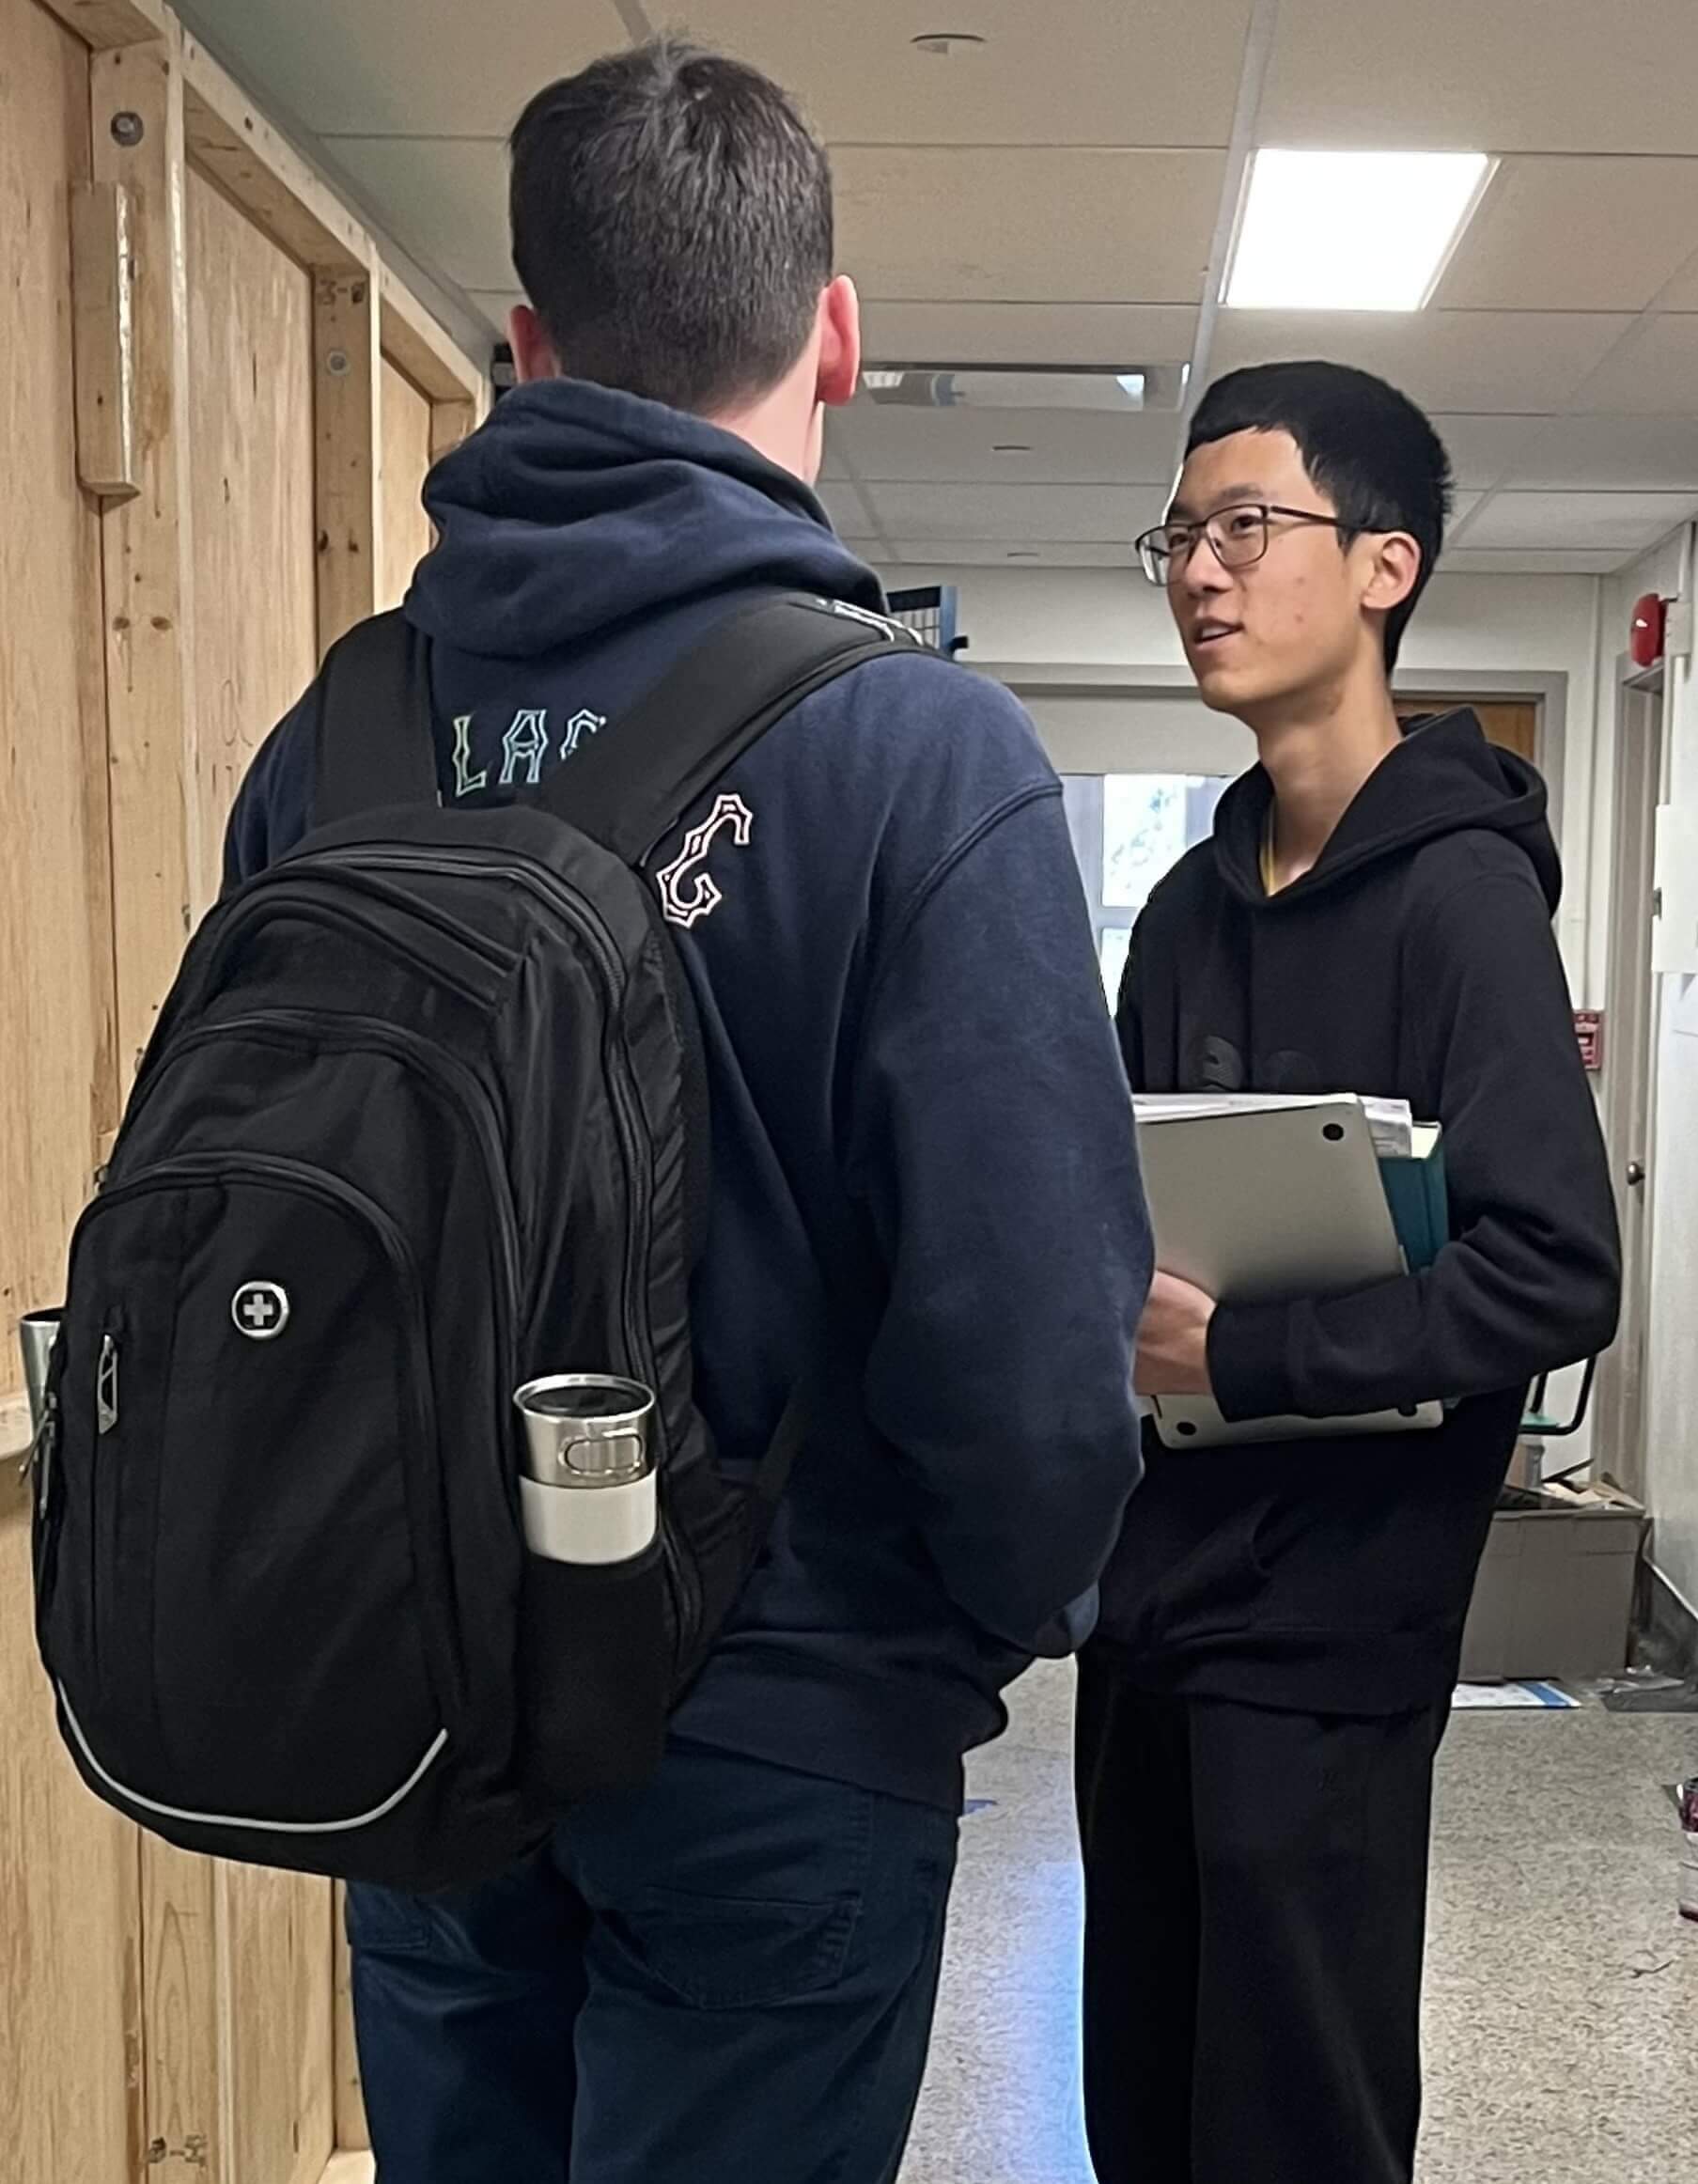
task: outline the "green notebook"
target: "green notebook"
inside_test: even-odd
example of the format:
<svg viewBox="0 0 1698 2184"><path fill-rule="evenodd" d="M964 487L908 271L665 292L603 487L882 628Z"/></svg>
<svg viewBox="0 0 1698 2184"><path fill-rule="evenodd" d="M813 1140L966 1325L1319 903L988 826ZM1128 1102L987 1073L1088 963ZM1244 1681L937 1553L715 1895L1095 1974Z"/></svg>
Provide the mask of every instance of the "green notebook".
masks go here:
<svg viewBox="0 0 1698 2184"><path fill-rule="evenodd" d="M1410 1156L1380 1157L1379 1172L1398 1236L1411 1271L1430 1266L1450 1239L1449 1210L1441 1125L1415 1124Z"/></svg>

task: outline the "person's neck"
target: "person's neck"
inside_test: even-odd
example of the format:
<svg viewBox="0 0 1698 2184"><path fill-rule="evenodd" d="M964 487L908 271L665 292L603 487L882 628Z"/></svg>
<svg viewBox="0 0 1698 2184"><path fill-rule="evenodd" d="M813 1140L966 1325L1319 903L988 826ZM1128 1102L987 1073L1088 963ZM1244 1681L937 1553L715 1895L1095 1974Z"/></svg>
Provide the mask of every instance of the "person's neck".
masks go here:
<svg viewBox="0 0 1698 2184"><path fill-rule="evenodd" d="M1384 675L1376 668L1371 678L1355 678L1321 698L1313 697L1281 715L1249 723L1257 741L1260 760L1273 786L1273 863L1276 886L1287 886L1315 866L1339 823L1366 781L1401 741L1401 731Z"/></svg>
<svg viewBox="0 0 1698 2184"><path fill-rule="evenodd" d="M708 421L745 441L767 460L812 486L819 470L824 418L814 394L814 359L808 353L785 380L757 398L709 417Z"/></svg>

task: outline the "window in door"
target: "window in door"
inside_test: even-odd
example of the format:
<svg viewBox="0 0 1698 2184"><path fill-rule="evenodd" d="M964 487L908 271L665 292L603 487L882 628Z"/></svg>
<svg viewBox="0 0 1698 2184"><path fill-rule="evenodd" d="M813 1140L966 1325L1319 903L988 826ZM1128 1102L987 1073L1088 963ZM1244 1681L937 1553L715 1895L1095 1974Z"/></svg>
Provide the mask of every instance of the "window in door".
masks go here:
<svg viewBox="0 0 1698 2184"><path fill-rule="evenodd" d="M1135 921L1156 885L1188 850L1209 836L1217 805L1232 777L1143 773L1063 776L1067 816L1090 909L1103 984L1111 1007L1116 1000Z"/></svg>

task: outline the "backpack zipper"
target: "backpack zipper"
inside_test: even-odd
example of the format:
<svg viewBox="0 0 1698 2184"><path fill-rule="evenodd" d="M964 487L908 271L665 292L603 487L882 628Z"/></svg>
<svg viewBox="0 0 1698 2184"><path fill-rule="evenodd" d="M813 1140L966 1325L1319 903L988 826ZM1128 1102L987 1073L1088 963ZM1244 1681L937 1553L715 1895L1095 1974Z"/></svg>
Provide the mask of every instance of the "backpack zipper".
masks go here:
<svg viewBox="0 0 1698 2184"><path fill-rule="evenodd" d="M505 1353L510 1353L521 1298L520 1231L498 1113L491 1096L464 1063L409 1030L374 1018L277 1008L221 1019L188 1033L172 1044L171 1060L227 1036L263 1038L268 1031L298 1035L280 1041L295 1049L304 1036L346 1051L375 1050L403 1058L447 1095L472 1131L482 1156L500 1233L505 1295L498 1295L498 1334ZM132 1104L132 1121L163 1072L156 1071L138 1091Z"/></svg>
<svg viewBox="0 0 1698 2184"><path fill-rule="evenodd" d="M109 1330L102 1334L96 1380L97 1434L101 1439L116 1429L119 1418L118 1395L119 1350L115 1333Z"/></svg>
<svg viewBox="0 0 1698 2184"><path fill-rule="evenodd" d="M425 1322L424 1303L416 1269L404 1236L381 1204L335 1175L287 1156L256 1152L206 1151L187 1153L147 1165L137 1176L103 1192L85 1211L76 1232L80 1238L84 1225L137 1196L179 1183L222 1182L232 1175L261 1178L353 1214L377 1239L403 1287L409 1309L408 1327L413 1332L410 1385L416 1391L421 1381L431 1390L427 1410L414 1401L411 1422L415 1442L435 1447L435 1462L441 1467L441 1449L436 1444L436 1415L428 1349L417 1334ZM428 1664L432 1662L436 1702L443 1714L455 1689L455 1648L429 1613L421 1613ZM109 1331L102 1342L101 1362L104 1368L109 1347L116 1354L117 1342ZM101 1434L107 1430L102 1411L98 1421Z"/></svg>

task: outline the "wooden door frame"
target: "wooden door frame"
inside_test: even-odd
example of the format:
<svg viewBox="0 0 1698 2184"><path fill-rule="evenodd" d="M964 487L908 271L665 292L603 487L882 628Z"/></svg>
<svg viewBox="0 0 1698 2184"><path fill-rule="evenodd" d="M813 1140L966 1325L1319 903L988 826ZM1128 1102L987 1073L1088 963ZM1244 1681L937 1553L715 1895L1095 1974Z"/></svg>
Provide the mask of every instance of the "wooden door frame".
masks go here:
<svg viewBox="0 0 1698 2184"><path fill-rule="evenodd" d="M1564 672L1485 671L1400 665L1393 679L1394 696L1399 700L1427 696L1445 704L1459 704L1473 696L1490 701L1526 701L1537 707L1536 763L1548 786L1551 831L1561 841L1565 813L1566 738L1569 676Z"/></svg>
<svg viewBox="0 0 1698 2184"><path fill-rule="evenodd" d="M1622 1217L1624 1250L1624 1311L1621 1334L1599 1365L1595 1442L1612 1477L1643 1499L1645 1456L1644 1346L1648 1330L1655 1226L1649 1179L1628 1196L1626 1164L1635 1159L1650 1169L1655 1150L1659 983L1652 966L1650 907L1657 809L1663 800L1668 759L1664 670L1637 673L1624 654L1615 663L1614 777L1616 786L1612 847L1603 1122ZM1637 1370L1628 1353L1638 1345Z"/></svg>

